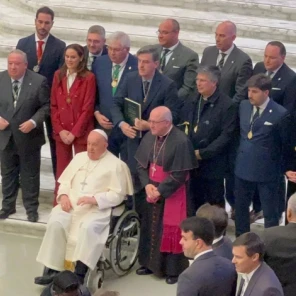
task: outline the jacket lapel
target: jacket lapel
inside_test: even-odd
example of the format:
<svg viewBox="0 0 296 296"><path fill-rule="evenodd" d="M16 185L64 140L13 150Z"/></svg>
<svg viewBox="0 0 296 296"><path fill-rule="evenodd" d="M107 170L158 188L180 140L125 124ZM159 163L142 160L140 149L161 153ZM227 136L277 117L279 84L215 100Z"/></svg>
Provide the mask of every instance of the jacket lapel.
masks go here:
<svg viewBox="0 0 296 296"><path fill-rule="evenodd" d="M126 75L134 70L132 65L131 62L131 55L130 53L126 64L120 79L118 86L118 88L121 83L122 83L123 79ZM112 76L112 72L111 71L110 77ZM112 68L112 63L111 65L111 70Z"/></svg>
<svg viewBox="0 0 296 296"><path fill-rule="evenodd" d="M237 49L235 45L232 51L229 56L228 56L226 61L223 67L221 73L222 71L222 75L230 70L235 63L237 55Z"/></svg>
<svg viewBox="0 0 296 296"><path fill-rule="evenodd" d="M176 62L176 61L179 57L182 45L180 42L177 47L174 49L172 54L171 55L169 60L166 65L164 69L163 74L167 74L168 71L169 73L169 71L173 66Z"/></svg>
<svg viewBox="0 0 296 296"><path fill-rule="evenodd" d="M249 296L253 295L252 292L252 291L260 276L263 271L263 267L265 263L262 263L261 265L255 272L251 278L250 282L249 282L246 290L245 291L244 296Z"/></svg>
<svg viewBox="0 0 296 296"><path fill-rule="evenodd" d="M54 46L53 45L54 41L54 37L51 35L49 35L42 57L40 64L40 69L46 64L51 64L52 51L54 50ZM37 52L36 54L36 62L37 60ZM35 52L36 50L36 44L35 46Z"/></svg>
<svg viewBox="0 0 296 296"><path fill-rule="evenodd" d="M17 102L14 114L17 113L21 106L24 102L28 96L27 95L30 90L32 83L30 76L27 71L24 76L24 78L21 87Z"/></svg>
<svg viewBox="0 0 296 296"><path fill-rule="evenodd" d="M7 111L7 114L4 115L8 116L4 118L7 119L9 121L11 116L12 116L14 112L13 101L12 88L12 84L10 76L9 77L7 70L7 75L4 76L3 83L2 85L5 86L9 86L7 87L3 87L1 91L2 91L3 95L4 98L8 101L9 107Z"/></svg>

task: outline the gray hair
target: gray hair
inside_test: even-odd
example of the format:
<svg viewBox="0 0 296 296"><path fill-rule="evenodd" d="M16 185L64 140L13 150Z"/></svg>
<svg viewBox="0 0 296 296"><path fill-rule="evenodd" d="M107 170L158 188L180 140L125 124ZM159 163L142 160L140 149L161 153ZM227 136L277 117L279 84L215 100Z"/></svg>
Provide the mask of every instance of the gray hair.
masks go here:
<svg viewBox="0 0 296 296"><path fill-rule="evenodd" d="M292 212L295 216L296 214L296 193L295 193L289 198L288 203L288 207Z"/></svg>
<svg viewBox="0 0 296 296"><path fill-rule="evenodd" d="M129 36L126 33L119 31L112 33L108 38L107 44L111 43L113 41L119 41L121 43L122 47L126 48L130 48L130 40Z"/></svg>
<svg viewBox="0 0 296 296"><path fill-rule="evenodd" d="M101 36L103 38L105 38L105 28L99 25L94 25L92 26L88 29L88 33L86 34L97 34Z"/></svg>
<svg viewBox="0 0 296 296"><path fill-rule="evenodd" d="M216 66L202 66L197 69L197 74L206 74L211 81L214 82L219 83L221 77L221 73L218 67Z"/></svg>
<svg viewBox="0 0 296 296"><path fill-rule="evenodd" d="M27 54L19 49L15 49L11 51L10 52L8 56L12 54L17 54L22 56L23 58L24 63L28 63L27 56Z"/></svg>
<svg viewBox="0 0 296 296"><path fill-rule="evenodd" d="M138 50L137 55L138 56L142 54L151 54L153 61L156 62L160 60L160 55L156 47L151 45L148 45L143 47Z"/></svg>

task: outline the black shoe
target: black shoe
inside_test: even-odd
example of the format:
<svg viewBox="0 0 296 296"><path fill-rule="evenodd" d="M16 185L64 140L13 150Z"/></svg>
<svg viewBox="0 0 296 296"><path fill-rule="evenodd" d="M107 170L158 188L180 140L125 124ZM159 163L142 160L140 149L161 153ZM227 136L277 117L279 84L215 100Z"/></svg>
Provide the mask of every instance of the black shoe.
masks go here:
<svg viewBox="0 0 296 296"><path fill-rule="evenodd" d="M74 274L75 273L78 278L81 285L85 284L84 283L84 280L88 270L88 266L83 263L84 262L78 261L76 263Z"/></svg>
<svg viewBox="0 0 296 296"><path fill-rule="evenodd" d="M168 276L166 279L166 283L169 284L174 284L178 282L178 277L176 277Z"/></svg>
<svg viewBox="0 0 296 296"><path fill-rule="evenodd" d="M8 211L6 211L2 209L0 211L0 219L8 219L6 218L10 217L8 216L13 214L17 212L16 211L15 209Z"/></svg>
<svg viewBox="0 0 296 296"><path fill-rule="evenodd" d="M54 278L54 277L60 272L52 269L48 269L48 270L47 274L44 275L39 277L35 277L34 282L36 283L34 284L45 286L51 284Z"/></svg>
<svg viewBox="0 0 296 296"><path fill-rule="evenodd" d="M39 217L38 213L30 213L27 215L28 221L33 222L37 222L39 218Z"/></svg>
<svg viewBox="0 0 296 296"><path fill-rule="evenodd" d="M147 268L143 267L141 267L137 269L136 272L137 275L148 275L153 274L153 272Z"/></svg>

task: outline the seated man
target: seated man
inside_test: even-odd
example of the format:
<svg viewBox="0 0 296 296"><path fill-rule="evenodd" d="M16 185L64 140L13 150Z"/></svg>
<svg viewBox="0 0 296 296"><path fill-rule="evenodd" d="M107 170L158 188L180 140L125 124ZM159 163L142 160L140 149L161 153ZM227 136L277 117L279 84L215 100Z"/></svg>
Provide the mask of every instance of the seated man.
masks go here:
<svg viewBox="0 0 296 296"><path fill-rule="evenodd" d="M290 198L288 202L287 217L289 224L283 227L281 226L272 227L265 230L263 238L266 247L265 258L266 263L273 269L279 280L283 288L285 296L294 296L296 292L296 231L296 192Z"/></svg>
<svg viewBox="0 0 296 296"><path fill-rule="evenodd" d="M55 274L65 269L64 264L65 259L69 266L75 264L75 273L80 279L82 284L88 268L94 269L101 255L108 237L111 211L112 207L119 205L124 199L126 195L133 195L133 189L130 173L125 163L120 160L107 150L107 134L102 130L96 129L89 134L87 144L87 152L78 153L74 158L58 180L60 185L57 197L58 204L52 211L47 225L47 229L44 237L37 257L37 261L45 265L49 270L48 274L42 277L35 278L35 283L43 285L49 284Z"/></svg>
<svg viewBox="0 0 296 296"><path fill-rule="evenodd" d="M214 238L212 246L213 250L216 255L224 257L230 260L233 258L232 251L232 241L226 236L224 236L228 225L228 216L227 212L223 208L213 205L207 204L202 205L197 211L196 214L197 217L201 217L209 219L213 223L215 232Z"/></svg>
<svg viewBox="0 0 296 296"><path fill-rule="evenodd" d="M180 227L182 231L182 238L180 242L182 246L185 256L189 258L194 258L194 262L179 276L177 292L177 296L212 296L216 295L231 296L235 294L236 284L236 274L234 266L229 260L215 254L212 249L212 244L214 237L214 227L212 222L205 218L195 217L190 217L183 221Z"/></svg>

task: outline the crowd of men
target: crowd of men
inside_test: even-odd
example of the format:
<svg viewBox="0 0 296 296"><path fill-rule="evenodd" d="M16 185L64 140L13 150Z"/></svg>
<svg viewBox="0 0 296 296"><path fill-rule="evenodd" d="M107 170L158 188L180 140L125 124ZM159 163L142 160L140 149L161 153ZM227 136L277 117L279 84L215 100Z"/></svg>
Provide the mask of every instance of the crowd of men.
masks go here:
<svg viewBox="0 0 296 296"><path fill-rule="evenodd" d="M88 29L85 48L77 44L69 45L50 34L54 21L54 13L48 6L37 10L35 22L36 31L33 35L20 39L15 49L8 56L8 70L0 73L0 137L2 190L3 198L0 219L6 219L16 211L16 198L20 187L29 222L38 222L41 147L45 142L43 122L45 122L51 150L53 171L57 182L54 207L37 260L45 265L49 272L35 282L48 285L56 274L64 269L64 260L76 262L75 271L82 284L88 268L93 269L100 256L109 231L108 220L112 207L121 203L125 196L134 194L138 213L141 220L141 231L138 275L153 274L166 277L167 284L177 283L179 277L178 295L214 295L219 282L226 290L221 295L234 295L236 284L236 275L233 265L226 260L232 259L237 271L243 275L235 295L272 295L264 292L251 292L254 274L271 274L272 270L262 262L264 253L262 240L250 232L250 223L263 217L266 228L278 226L286 209L286 202L296 189L296 73L285 64L286 48L280 41L271 41L266 46L262 62L257 63L254 68L251 58L235 45L236 25L228 20L218 25L215 33L216 45L205 48L200 64L198 54L179 41L180 25L175 19L163 20L158 29L159 44L141 47L136 55L130 54L131 40L123 31L111 34L106 42L105 29L97 24ZM225 229L217 231L208 218L201 217L206 203L224 210L226 200L231 205L231 217L235 222L237 239L223 260L211 252L215 244L222 241L230 246L230 242L224 237ZM217 274L219 280L204 278L205 272L199 275L200 287L195 280L199 270L205 270L198 263L201 252L219 270L209 270L210 274ZM140 115L132 123L128 117L126 97L140 107ZM267 288L276 290L275 295L283 295L280 284L275 283L276 276L272 275L272 281L266 281ZM279 281L285 287L286 273L278 272ZM213 291L201 292L208 281L212 283ZM189 269L187 257L196 258ZM59 253L54 247L59 239ZM292 206L290 216L295 212ZM99 228L101 236L96 237Z"/></svg>

